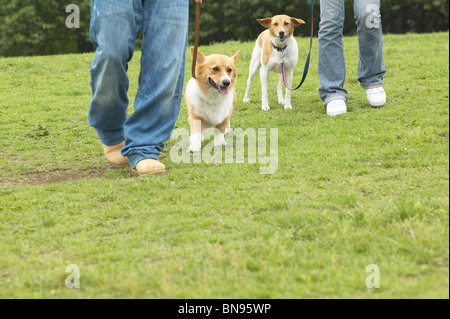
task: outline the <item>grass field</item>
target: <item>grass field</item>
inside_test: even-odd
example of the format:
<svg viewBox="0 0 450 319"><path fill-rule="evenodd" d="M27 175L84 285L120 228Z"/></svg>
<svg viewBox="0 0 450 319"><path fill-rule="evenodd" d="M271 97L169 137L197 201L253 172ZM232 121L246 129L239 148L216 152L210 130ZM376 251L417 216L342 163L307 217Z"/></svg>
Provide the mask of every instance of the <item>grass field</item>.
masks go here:
<svg viewBox="0 0 450 319"><path fill-rule="evenodd" d="M346 37L347 80L346 87L350 91L349 113L336 117L327 117L318 96L317 39L314 46L310 73L304 87L292 94L293 109L287 111L277 104L276 89L277 76L271 75L270 112L261 111L259 76L255 78L251 104L242 104L253 43L228 42L199 48L204 54L219 53L231 55L239 48L242 52L238 63L239 77L237 86L238 102L231 122L234 128L278 128L278 168L275 174L260 175L261 163L173 163L169 155L173 140L168 141L161 158L169 173L163 176L132 178L129 169L112 170L108 167L95 132L88 124L87 114L90 97L89 69L93 54L0 59L0 297L5 298L449 298L449 33L419 35L385 35L385 45L387 105L379 109L370 108L357 81L357 37ZM130 67L130 113L137 86L140 53L136 52ZM80 271L80 289L68 289L65 284L66 266L76 264ZM376 264L380 272L380 289L366 288L366 266ZM301 56L293 81L299 81L307 51L308 39L299 39ZM176 128L188 128L186 107L183 102ZM187 80L191 61L188 57Z"/></svg>

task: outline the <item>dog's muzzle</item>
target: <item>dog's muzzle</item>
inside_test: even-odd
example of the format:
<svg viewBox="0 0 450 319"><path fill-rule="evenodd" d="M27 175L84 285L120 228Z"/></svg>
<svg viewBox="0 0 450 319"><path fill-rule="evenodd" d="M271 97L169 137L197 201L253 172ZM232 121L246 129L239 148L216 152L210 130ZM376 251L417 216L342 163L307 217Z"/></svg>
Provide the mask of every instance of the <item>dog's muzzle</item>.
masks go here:
<svg viewBox="0 0 450 319"><path fill-rule="evenodd" d="M231 84L231 82L227 80L222 81L222 85L218 85L210 78L209 77L209 82L213 87L215 89L221 94L223 95L227 95L228 93L228 88Z"/></svg>

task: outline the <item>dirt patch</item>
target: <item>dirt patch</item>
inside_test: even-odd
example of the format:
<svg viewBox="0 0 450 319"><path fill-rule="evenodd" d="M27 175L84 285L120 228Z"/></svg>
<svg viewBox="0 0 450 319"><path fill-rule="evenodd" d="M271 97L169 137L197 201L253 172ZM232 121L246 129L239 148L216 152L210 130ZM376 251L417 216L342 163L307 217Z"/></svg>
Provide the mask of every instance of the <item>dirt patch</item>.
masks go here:
<svg viewBox="0 0 450 319"><path fill-rule="evenodd" d="M26 177L27 184L34 185L42 185L59 183L89 177L94 177L92 178L100 177L107 172L98 172L92 173L82 172L84 173L69 171L64 171L60 172L56 171L56 172L45 173L41 173L27 176Z"/></svg>
<svg viewBox="0 0 450 319"><path fill-rule="evenodd" d="M28 174L15 177L6 178L6 180L2 180L0 184L6 185L6 187L17 187L23 185L43 185L54 184L86 178L99 178L103 176L113 168L107 168L102 171L88 171L80 169L64 170L60 170L48 172L41 172L33 174Z"/></svg>

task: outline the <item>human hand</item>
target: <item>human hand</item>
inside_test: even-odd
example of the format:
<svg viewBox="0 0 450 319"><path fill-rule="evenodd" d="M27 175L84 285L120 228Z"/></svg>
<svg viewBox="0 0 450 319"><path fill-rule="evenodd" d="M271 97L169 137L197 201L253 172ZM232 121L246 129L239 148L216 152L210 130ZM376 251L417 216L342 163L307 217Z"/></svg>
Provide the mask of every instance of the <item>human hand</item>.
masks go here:
<svg viewBox="0 0 450 319"><path fill-rule="evenodd" d="M202 3L202 0L195 0L196 3Z"/></svg>

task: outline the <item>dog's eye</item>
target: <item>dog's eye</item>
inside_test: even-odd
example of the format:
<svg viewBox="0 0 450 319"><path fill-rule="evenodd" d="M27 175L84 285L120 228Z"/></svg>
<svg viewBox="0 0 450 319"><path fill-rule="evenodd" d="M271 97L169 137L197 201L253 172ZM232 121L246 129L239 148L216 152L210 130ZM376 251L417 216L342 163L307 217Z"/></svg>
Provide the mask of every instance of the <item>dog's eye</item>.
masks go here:
<svg viewBox="0 0 450 319"><path fill-rule="evenodd" d="M218 72L220 70L219 67L215 67L212 69L214 72Z"/></svg>
<svg viewBox="0 0 450 319"><path fill-rule="evenodd" d="M274 26L278 26L279 25L277 21L276 23L275 21Z"/></svg>
<svg viewBox="0 0 450 319"><path fill-rule="evenodd" d="M227 70L228 73L231 73L232 71L231 67L230 69L229 67Z"/></svg>
<svg viewBox="0 0 450 319"><path fill-rule="evenodd" d="M284 25L287 26L290 24L288 22L284 22Z"/></svg>

